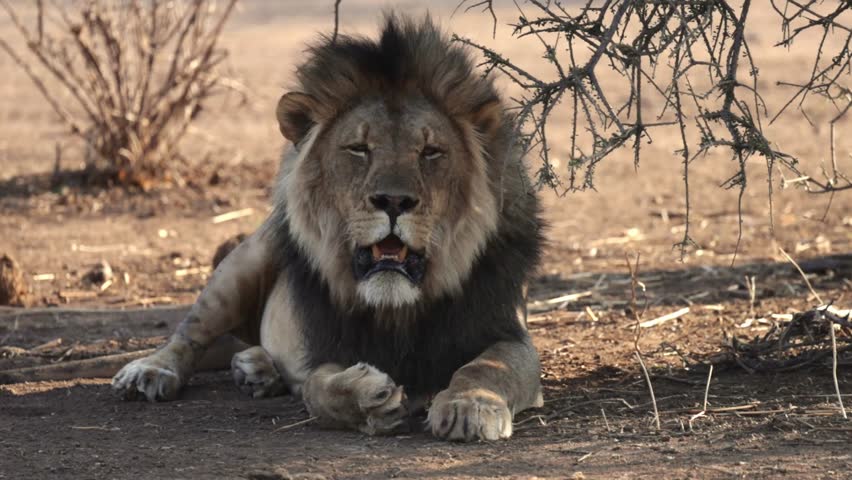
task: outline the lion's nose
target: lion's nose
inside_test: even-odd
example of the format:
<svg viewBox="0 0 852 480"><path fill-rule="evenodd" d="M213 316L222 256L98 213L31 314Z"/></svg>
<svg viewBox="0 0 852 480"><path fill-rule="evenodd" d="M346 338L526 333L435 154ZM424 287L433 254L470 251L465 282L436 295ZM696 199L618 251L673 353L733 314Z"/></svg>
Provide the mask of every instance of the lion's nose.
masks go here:
<svg viewBox="0 0 852 480"><path fill-rule="evenodd" d="M378 209L387 213L393 222L397 217L415 208L419 202L417 198L406 195L375 194L369 197L370 202Z"/></svg>

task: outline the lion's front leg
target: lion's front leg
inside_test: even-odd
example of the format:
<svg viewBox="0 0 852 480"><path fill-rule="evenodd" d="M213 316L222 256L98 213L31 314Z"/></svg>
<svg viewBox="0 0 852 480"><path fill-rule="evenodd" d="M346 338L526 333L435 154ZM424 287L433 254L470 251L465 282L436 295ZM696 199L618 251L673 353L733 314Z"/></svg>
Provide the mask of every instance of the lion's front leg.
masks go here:
<svg viewBox="0 0 852 480"><path fill-rule="evenodd" d="M125 399L145 399L157 401L174 399L182 386L186 384L196 366L212 343L221 336L233 330L251 318L259 318L268 290L274 279L275 263L270 259L265 239L257 234L244 241L222 261L187 316L180 324L166 345L148 357L138 359L126 365L113 377L112 388Z"/></svg>
<svg viewBox="0 0 852 480"><path fill-rule="evenodd" d="M513 415L527 408L542 405L540 386L540 367L537 353L528 339L520 342L500 342L490 347L473 361L459 369L453 376L448 388L438 394L433 400L428 413L428 422L433 433L437 437L460 441L505 439L511 437Z"/></svg>
<svg viewBox="0 0 852 480"><path fill-rule="evenodd" d="M324 364L312 372L302 387L302 395L308 411L324 426L356 429L371 435L392 432L404 422L407 416L403 386L397 386L389 376L370 365L362 362L345 369L337 364Z"/></svg>
<svg viewBox="0 0 852 480"><path fill-rule="evenodd" d="M114 377L112 381L113 388L126 400L146 399L150 401L167 400L175 398L179 390L186 382L192 370L196 355L193 351L193 347L188 343L173 338L167 345L149 356L132 361L123 367Z"/></svg>

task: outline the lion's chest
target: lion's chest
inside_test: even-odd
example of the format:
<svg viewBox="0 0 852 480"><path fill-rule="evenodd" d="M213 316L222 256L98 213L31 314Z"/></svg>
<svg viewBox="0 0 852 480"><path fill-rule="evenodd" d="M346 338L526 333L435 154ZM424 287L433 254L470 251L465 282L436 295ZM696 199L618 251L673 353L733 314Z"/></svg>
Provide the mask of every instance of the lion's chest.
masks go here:
<svg viewBox="0 0 852 480"><path fill-rule="evenodd" d="M445 387L456 370L476 357L494 341L494 337L483 330L472 336L466 333L464 328L458 328L458 322L441 321L429 322L419 319L413 324L390 326L379 323L369 312L350 315L337 315L333 312L326 312L325 316L308 319L312 325L305 332L309 361L312 368L331 361L346 367L364 361L386 373L398 384L403 385L409 395L436 393Z"/></svg>

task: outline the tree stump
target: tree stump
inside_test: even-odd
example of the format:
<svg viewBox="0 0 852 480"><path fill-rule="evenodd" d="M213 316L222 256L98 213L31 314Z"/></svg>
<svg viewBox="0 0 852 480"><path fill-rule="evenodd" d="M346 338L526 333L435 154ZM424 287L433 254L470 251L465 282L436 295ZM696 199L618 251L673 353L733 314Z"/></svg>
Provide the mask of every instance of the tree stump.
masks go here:
<svg viewBox="0 0 852 480"><path fill-rule="evenodd" d="M9 306L25 306L27 292L28 290L22 271L15 261L7 255L3 255L0 259L0 305Z"/></svg>

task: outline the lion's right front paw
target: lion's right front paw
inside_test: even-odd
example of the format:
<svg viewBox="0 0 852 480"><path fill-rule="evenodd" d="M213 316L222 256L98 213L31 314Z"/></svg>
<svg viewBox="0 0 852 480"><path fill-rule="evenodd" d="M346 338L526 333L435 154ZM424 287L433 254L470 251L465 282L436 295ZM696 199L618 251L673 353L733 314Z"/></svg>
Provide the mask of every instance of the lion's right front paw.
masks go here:
<svg viewBox="0 0 852 480"><path fill-rule="evenodd" d="M263 347L255 346L234 355L231 362L232 374L236 385L242 392L255 398L270 397L283 394L286 390L286 386L281 376L277 370L272 359Z"/></svg>
<svg viewBox="0 0 852 480"><path fill-rule="evenodd" d="M126 400L133 400L146 399L150 401L161 401L174 399L182 386L182 382L177 372L159 359L155 355L134 360L123 367L113 378L112 385L113 390Z"/></svg>

